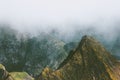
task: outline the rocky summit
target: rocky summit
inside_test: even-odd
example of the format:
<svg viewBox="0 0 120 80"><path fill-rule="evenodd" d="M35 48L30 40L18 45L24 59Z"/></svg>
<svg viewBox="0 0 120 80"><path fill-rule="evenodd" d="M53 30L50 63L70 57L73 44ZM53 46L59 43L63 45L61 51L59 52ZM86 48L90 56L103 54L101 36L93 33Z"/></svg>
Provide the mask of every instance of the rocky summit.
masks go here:
<svg viewBox="0 0 120 80"><path fill-rule="evenodd" d="M120 80L120 63L113 57L111 55L104 47L101 43L92 37L88 36L84 36L80 42L77 48L71 51L66 59L62 62L57 70L53 70L49 68L47 68L43 69L43 70L37 79L38 80Z"/></svg>

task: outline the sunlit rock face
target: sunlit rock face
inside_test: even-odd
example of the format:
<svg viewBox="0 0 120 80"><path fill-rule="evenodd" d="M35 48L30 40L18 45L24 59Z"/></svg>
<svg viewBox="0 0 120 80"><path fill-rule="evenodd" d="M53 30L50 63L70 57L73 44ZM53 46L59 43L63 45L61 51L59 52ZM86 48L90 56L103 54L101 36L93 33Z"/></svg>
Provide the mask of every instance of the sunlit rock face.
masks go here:
<svg viewBox="0 0 120 80"><path fill-rule="evenodd" d="M58 69L54 71L48 68L45 68L37 79L38 80L120 80L120 73L119 75L120 69L120 64L116 59L112 57L108 51L102 46L100 42L99 42L95 39L92 37L88 36L84 36L76 49L71 51L69 55L68 56L59 67Z"/></svg>

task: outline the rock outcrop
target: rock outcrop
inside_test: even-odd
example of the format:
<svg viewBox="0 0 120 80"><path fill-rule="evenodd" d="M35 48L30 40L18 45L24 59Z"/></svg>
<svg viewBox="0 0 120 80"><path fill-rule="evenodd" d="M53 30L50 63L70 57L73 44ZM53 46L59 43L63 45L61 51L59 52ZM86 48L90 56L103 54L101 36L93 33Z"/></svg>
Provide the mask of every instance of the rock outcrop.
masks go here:
<svg viewBox="0 0 120 80"><path fill-rule="evenodd" d="M1 64L0 65L0 80L14 80L10 74L6 71L5 67Z"/></svg>
<svg viewBox="0 0 120 80"><path fill-rule="evenodd" d="M0 80L34 80L34 78L33 78L25 72L13 72L9 73L1 63L0 66Z"/></svg>

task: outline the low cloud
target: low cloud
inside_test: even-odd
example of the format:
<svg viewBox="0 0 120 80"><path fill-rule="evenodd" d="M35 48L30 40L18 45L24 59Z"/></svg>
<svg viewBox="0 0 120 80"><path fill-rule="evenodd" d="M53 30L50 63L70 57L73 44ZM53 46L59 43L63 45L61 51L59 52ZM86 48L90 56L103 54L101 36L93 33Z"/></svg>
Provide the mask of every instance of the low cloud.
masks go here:
<svg viewBox="0 0 120 80"><path fill-rule="evenodd" d="M21 32L37 33L41 31L48 32L54 29L58 30L63 35L67 35L72 36L76 31L81 29L81 30L90 28L94 28L97 32L102 33L109 37L116 36L116 33L117 35L119 31L120 13L120 1L118 0L99 0L101 1L93 0L59 0L61 1L53 0L43 0L45 1L39 0L22 0L18 1L14 0L9 0L11 1L6 0L2 1L2 0L0 2L0 23L3 24L9 24L12 28L16 29Z"/></svg>

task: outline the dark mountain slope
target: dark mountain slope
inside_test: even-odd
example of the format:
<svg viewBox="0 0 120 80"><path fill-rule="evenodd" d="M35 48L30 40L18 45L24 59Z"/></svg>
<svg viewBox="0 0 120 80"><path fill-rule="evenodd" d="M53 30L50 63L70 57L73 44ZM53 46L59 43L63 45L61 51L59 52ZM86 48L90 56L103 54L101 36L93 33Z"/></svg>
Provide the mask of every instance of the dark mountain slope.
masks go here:
<svg viewBox="0 0 120 80"><path fill-rule="evenodd" d="M58 39L47 33L43 32L44 33L39 33L39 35L33 36L32 35L23 33L23 34L15 30L10 28L11 27L6 27L2 26L4 27L0 27L0 64L3 64L9 72L19 72L24 71L29 73L30 75L35 76L40 74L42 70L45 66L48 66L54 69L58 69L57 68L63 60L67 57L68 53L63 48L65 44L64 42Z"/></svg>
<svg viewBox="0 0 120 80"><path fill-rule="evenodd" d="M115 57L120 56L120 35L116 40L113 46L111 51L114 53L113 55L117 56ZM120 61L120 58L119 59Z"/></svg>
<svg viewBox="0 0 120 80"><path fill-rule="evenodd" d="M120 73L119 75L120 69L120 65L117 61L117 60L112 57L108 51L97 41L93 38L88 36L84 36L76 49L72 51L71 52L67 58L68 59L65 59L58 69L59 70L54 71L48 68L45 68L40 75L38 79L39 80L70 80L119 80L120 78Z"/></svg>

